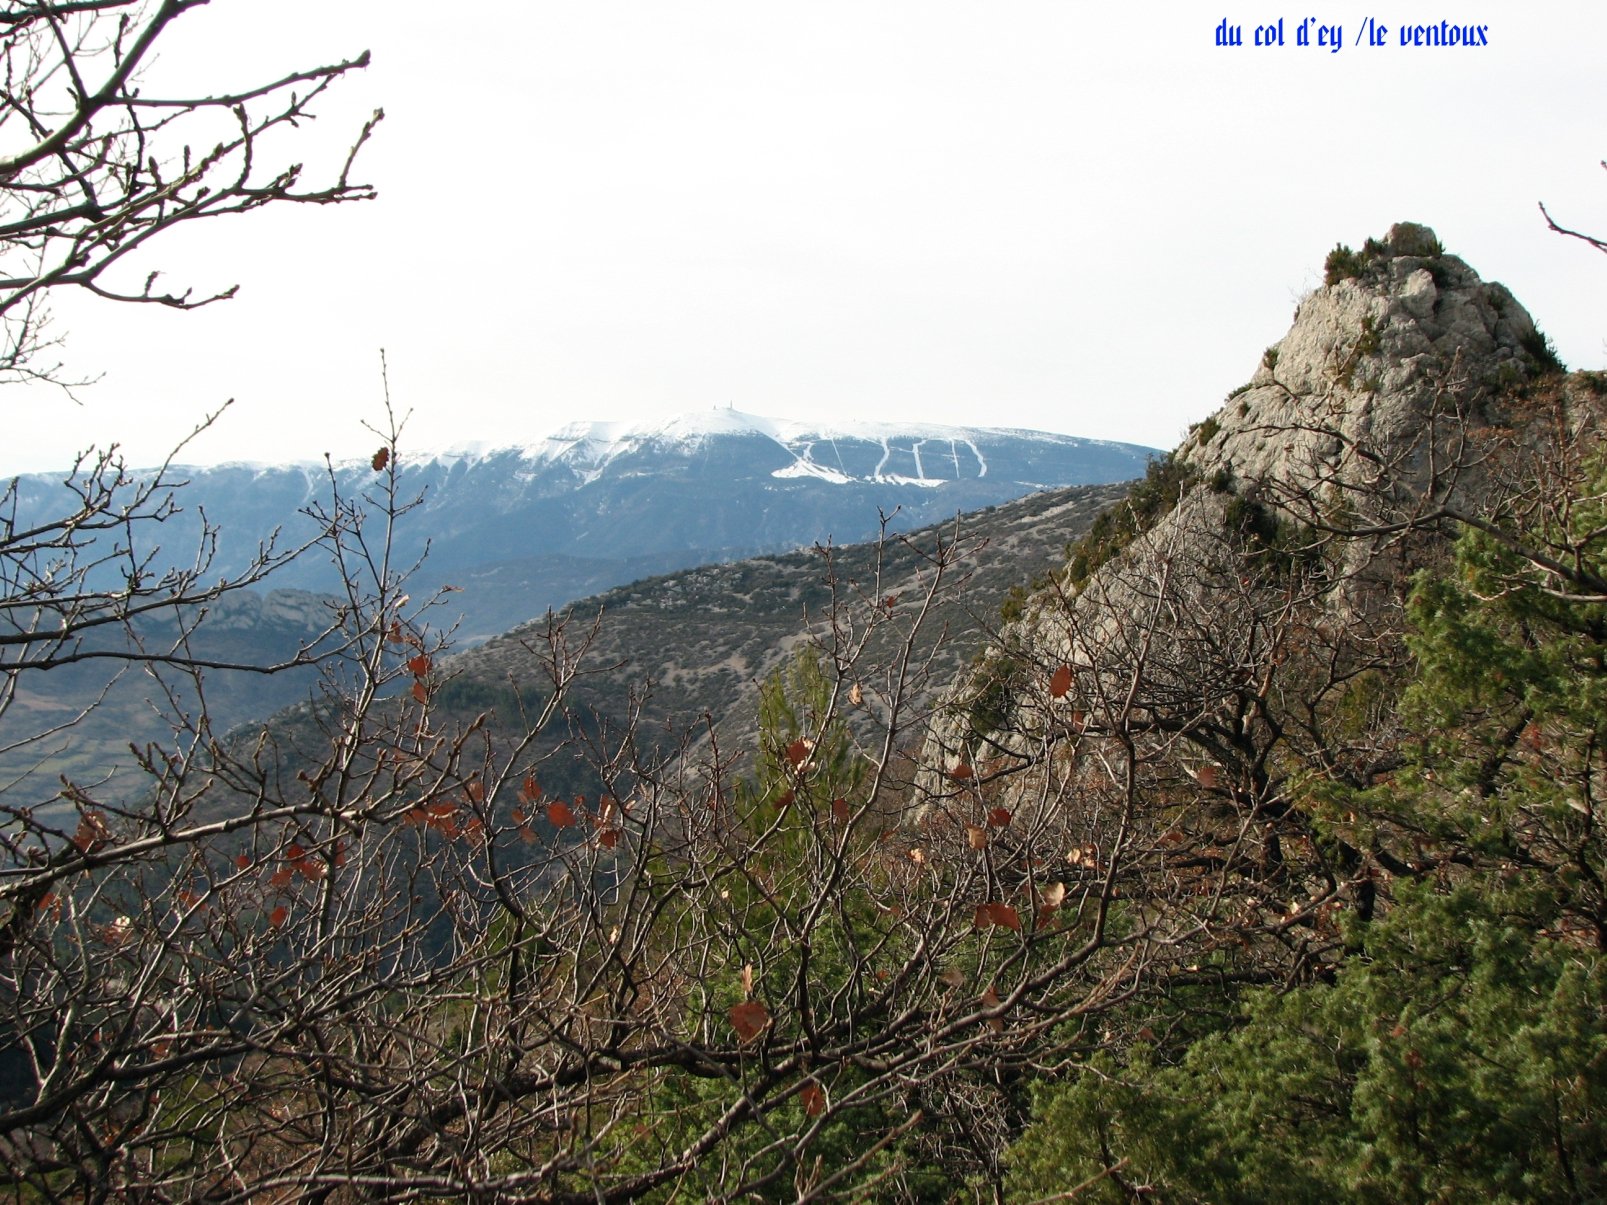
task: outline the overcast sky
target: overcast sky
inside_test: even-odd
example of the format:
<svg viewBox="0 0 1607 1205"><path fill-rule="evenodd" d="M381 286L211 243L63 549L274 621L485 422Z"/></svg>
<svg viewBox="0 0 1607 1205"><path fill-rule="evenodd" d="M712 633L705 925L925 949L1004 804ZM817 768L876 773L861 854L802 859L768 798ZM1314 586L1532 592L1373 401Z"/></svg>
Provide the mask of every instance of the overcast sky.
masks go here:
<svg viewBox="0 0 1607 1205"><path fill-rule="evenodd" d="M234 397L234 410L185 453L187 461L309 459L372 449L360 421L378 416L380 347L414 448L531 439L572 418L632 419L725 405L772 416L901 419L1034 428L1168 446L1249 375L1338 240L1357 245L1403 218L1432 224L1449 250L1516 292L1573 367L1607 364L1607 257L1545 231L1538 200L1564 223L1607 232L1607 3L1581 2L1281 5L1260 0L1100 5L1070 0L490 0L451 7L414 0L215 0L174 27L153 82L236 87L371 48L374 66L337 86L316 129L283 153L319 169L376 105L388 113L357 173L380 190L373 204L230 219L173 239L144 264L201 289L240 283L239 299L189 316L65 300L56 303L70 368L103 377L76 405L49 391L9 387L0 471L58 468L86 443L119 440L139 463L157 458L205 412ZM1394 26L1431 17L1489 25L1487 48L1400 48ZM1292 44L1303 15L1342 26L1340 52ZM1255 49L1254 26L1283 15L1286 46ZM1386 47L1353 44L1368 15L1392 27ZM1244 26L1244 48L1214 46L1221 19Z"/></svg>

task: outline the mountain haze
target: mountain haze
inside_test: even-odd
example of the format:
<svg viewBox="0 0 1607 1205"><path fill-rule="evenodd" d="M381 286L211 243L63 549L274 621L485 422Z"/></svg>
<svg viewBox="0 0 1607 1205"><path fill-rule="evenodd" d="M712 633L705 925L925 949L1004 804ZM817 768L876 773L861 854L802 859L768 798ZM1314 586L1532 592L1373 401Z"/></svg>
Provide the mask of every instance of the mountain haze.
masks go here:
<svg viewBox="0 0 1607 1205"><path fill-rule="evenodd" d="M399 498L419 501L398 527L396 562L427 556L422 585L450 584L463 588L450 601L464 617L459 639L480 640L568 601L655 573L830 541L849 543L875 537L885 514L891 530L904 531L1049 488L1127 480L1141 474L1152 448L1038 432L912 424L822 424L771 419L727 409L686 414L651 423L573 422L529 443L485 441L431 454L397 448ZM193 556L202 514L222 534L214 570L238 573L263 539L278 529L282 544L315 539L319 529L307 509L326 505L333 486L347 500L373 495L383 478L365 459L327 466L234 464L175 470L187 483L179 494L180 513L166 523L167 545L181 562ZM21 515L59 513L64 493L59 477L36 474L17 480ZM277 572L274 585L332 591L339 583L327 561L315 552Z"/></svg>

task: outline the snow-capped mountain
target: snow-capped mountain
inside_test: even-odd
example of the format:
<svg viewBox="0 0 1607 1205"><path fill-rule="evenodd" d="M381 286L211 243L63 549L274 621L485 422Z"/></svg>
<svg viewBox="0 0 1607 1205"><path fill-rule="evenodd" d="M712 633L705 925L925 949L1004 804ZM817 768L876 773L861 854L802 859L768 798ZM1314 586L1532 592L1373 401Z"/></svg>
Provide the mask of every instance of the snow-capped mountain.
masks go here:
<svg viewBox="0 0 1607 1205"><path fill-rule="evenodd" d="M575 422L528 442L481 442L431 454L397 453L403 493L422 500L401 522L400 554L409 561L429 549L422 585L460 585L467 635L483 637L562 602L652 573L825 541L854 542L874 536L884 513L897 531L1006 501L1042 488L1126 480L1142 473L1151 448L1039 432L908 424L810 424L719 409L644 423ZM315 531L304 509L331 493L330 473L324 466L231 464L184 470L189 485L178 495L186 515L161 529L174 559L192 557L200 510L223 535L217 571L235 571L275 527L293 541ZM59 476L35 475L18 482L23 515L59 512L63 496ZM311 556L278 576L279 585L324 590L333 584L327 563ZM377 485L379 475L366 460L337 465L333 483L348 500Z"/></svg>
<svg viewBox="0 0 1607 1205"><path fill-rule="evenodd" d="M446 454L472 461L514 452L527 464L567 468L586 485L616 473L637 471L644 456L696 458L731 451L731 467L740 470L744 454L749 458L747 468L779 480L809 478L837 485L864 483L934 487L989 475L987 447L1002 460L1004 476L1020 477L1022 469L1050 468L1056 476L1078 456L1091 470L1115 457L1125 464L1135 450L1133 446L1030 431L864 423L825 426L793 420L777 420L727 409L682 414L660 421L643 423L575 422L525 446L466 445Z"/></svg>

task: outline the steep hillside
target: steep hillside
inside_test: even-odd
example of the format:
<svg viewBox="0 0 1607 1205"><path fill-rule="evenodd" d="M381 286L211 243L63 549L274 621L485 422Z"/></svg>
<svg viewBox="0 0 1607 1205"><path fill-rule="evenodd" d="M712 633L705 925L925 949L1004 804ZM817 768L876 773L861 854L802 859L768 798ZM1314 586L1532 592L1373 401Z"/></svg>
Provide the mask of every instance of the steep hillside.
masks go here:
<svg viewBox="0 0 1607 1205"><path fill-rule="evenodd" d="M905 662L913 669L905 727L918 734L917 715L965 666L1000 622L1001 606L1022 595L1021 574L1047 578L1099 514L1125 495L1129 483L1041 491L1000 506L878 541L763 556L649 577L587 599L440 661L433 671L432 724L443 731L476 726L501 750L515 747L550 687L551 640L559 635L574 651L576 674L564 696L575 723L594 735L596 724L632 733L648 759L686 740L705 750L711 737L750 762L763 682L808 645L831 657L846 634L858 637L853 658L863 671ZM560 724L535 746L530 759L544 758L544 782L594 787L595 777L583 765L599 752L586 744L555 758L553 746L573 733ZM318 708L299 706L274 718L271 728L305 757L316 757L326 738L315 723Z"/></svg>
<svg viewBox="0 0 1607 1205"><path fill-rule="evenodd" d="M1595 372L1566 375L1528 315L1502 286L1484 282L1422 226L1396 225L1384 239L1328 256L1325 286L1303 301L1290 334L1266 351L1255 374L1075 550L1065 573L1028 603L934 725L915 840L959 864L984 814L1009 817L1009 845L1056 867L1102 929L1083 984L1099 1025L1084 1027L1059 1072L1034 1086L1033 1121L1011 1154L1013 1192L1049 1200L1076 1182L1100 1200L1599 1200L1607 1136L1600 1071L1607 1046L1607 850L1600 825L1607 715L1607 380Z"/></svg>
<svg viewBox="0 0 1607 1205"><path fill-rule="evenodd" d="M1342 953L1334 918L1340 911L1366 918L1423 864L1421 835L1363 822L1346 832L1323 813L1323 799L1387 782L1406 757L1400 699L1413 670L1406 618L1416 574L1447 565L1454 536L1541 512L1543 488L1579 475L1578 448L1590 448L1603 411L1597 377L1566 377L1530 317L1503 286L1485 283L1421 226L1405 224L1356 253L1340 247L1327 260L1327 284L1302 302L1291 331L1266 351L1255 373L1074 550L1067 567L990 646L980 667L955 689L926 746L922 829L937 838L973 821L979 807L999 807L1056 836L1075 872L1152 904L1141 939L1155 970L1190 966L1231 938L1244 956L1232 973L1293 976Z"/></svg>
<svg viewBox="0 0 1607 1205"><path fill-rule="evenodd" d="M639 695L648 722L683 727L710 713L730 737L750 737L757 712L757 687L804 642L825 639L835 610L845 614L869 599L887 600L891 617L923 616L923 670L933 681L947 681L975 654L1020 574L1042 575L1061 562L1067 543L1079 539L1096 515L1126 493L1126 484L1047 491L877 543L862 543L742 560L641 580L570 607L573 626L600 619L588 658L604 670L578 683L573 701L605 712L620 711L619 701ZM452 679L464 699L530 678L524 645L535 626L503 635L450 661ZM940 548L947 559L942 587L927 598ZM871 657L888 651L873 643Z"/></svg>

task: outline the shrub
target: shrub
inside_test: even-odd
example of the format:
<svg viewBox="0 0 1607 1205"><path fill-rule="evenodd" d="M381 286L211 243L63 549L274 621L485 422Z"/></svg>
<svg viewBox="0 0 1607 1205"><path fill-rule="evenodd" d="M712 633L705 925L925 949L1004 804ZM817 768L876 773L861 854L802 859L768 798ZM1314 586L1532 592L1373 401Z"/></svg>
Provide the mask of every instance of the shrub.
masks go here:
<svg viewBox="0 0 1607 1205"><path fill-rule="evenodd" d="M1538 374L1543 375L1566 372L1566 368L1549 337L1537 327L1532 327L1520 340L1520 347L1533 364Z"/></svg>
<svg viewBox="0 0 1607 1205"><path fill-rule="evenodd" d="M1079 588L1100 568L1160 518L1173 509L1195 477L1193 468L1169 454L1150 461L1144 478L1137 482L1126 499L1101 514L1084 537L1071 548L1068 558L1068 569L1072 585Z"/></svg>

